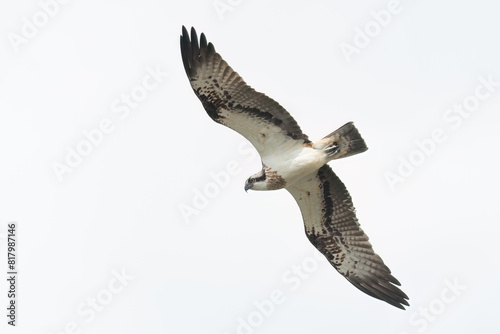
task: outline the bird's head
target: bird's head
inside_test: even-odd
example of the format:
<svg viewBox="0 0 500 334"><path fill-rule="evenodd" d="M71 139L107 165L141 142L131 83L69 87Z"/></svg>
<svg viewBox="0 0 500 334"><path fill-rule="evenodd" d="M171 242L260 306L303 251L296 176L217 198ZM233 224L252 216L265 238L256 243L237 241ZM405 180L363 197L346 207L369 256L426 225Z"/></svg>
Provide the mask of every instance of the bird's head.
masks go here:
<svg viewBox="0 0 500 334"><path fill-rule="evenodd" d="M256 190L268 190L265 171L261 169L261 171L251 176L246 180L245 185L245 191L248 191L249 189Z"/></svg>

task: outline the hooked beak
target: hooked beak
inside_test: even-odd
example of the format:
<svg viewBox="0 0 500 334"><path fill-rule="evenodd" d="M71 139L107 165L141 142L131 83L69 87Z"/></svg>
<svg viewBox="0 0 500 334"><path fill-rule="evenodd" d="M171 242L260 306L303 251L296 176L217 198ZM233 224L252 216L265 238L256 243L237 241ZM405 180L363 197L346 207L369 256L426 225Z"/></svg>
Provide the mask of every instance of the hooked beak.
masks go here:
<svg viewBox="0 0 500 334"><path fill-rule="evenodd" d="M247 191L253 187L253 183L246 183L244 188L246 193L247 192L249 192Z"/></svg>

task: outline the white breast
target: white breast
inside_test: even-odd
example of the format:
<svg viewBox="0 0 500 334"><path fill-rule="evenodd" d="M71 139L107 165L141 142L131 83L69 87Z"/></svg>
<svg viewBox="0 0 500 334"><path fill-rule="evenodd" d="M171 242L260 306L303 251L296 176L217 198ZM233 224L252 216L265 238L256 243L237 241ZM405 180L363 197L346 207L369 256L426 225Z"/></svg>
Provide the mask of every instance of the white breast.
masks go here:
<svg viewBox="0 0 500 334"><path fill-rule="evenodd" d="M273 171L276 171L280 176L284 178L288 186L300 179L304 176L317 170L323 166L326 162L325 154L322 150L318 150L298 144L286 150L273 155L268 155L261 158L264 164Z"/></svg>

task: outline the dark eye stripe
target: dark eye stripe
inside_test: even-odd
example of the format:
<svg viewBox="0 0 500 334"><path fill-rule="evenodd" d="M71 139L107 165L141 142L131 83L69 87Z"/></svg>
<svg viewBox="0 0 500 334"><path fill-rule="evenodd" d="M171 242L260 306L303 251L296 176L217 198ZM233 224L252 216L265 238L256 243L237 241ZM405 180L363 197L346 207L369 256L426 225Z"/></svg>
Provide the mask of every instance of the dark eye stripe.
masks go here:
<svg viewBox="0 0 500 334"><path fill-rule="evenodd" d="M255 182L257 182L264 181L266 178L266 174L264 173L263 175L257 178L255 178Z"/></svg>

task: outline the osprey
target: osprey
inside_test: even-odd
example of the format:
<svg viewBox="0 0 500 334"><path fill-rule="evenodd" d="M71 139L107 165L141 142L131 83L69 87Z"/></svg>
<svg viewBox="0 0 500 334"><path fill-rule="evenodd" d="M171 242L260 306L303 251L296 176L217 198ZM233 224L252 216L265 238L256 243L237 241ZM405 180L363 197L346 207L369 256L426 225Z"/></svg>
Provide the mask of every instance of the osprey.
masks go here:
<svg viewBox="0 0 500 334"><path fill-rule="evenodd" d="M191 28L191 38L183 25L180 43L183 64L192 88L210 117L216 122L235 130L252 143L260 155L262 162L262 170L246 179L245 190L267 190L286 189L293 197L300 207L308 239L328 260L338 272L359 289L369 295L402 309L408 304L408 296L395 285L401 285L380 257L373 250L367 236L360 227L350 195L341 181L326 163L332 160L346 157L366 151L368 147L351 121L320 140L312 141L303 133L295 120L280 104L265 95L254 90L229 66L215 50L212 43L207 43L205 35L201 34L199 41L195 29Z"/></svg>

